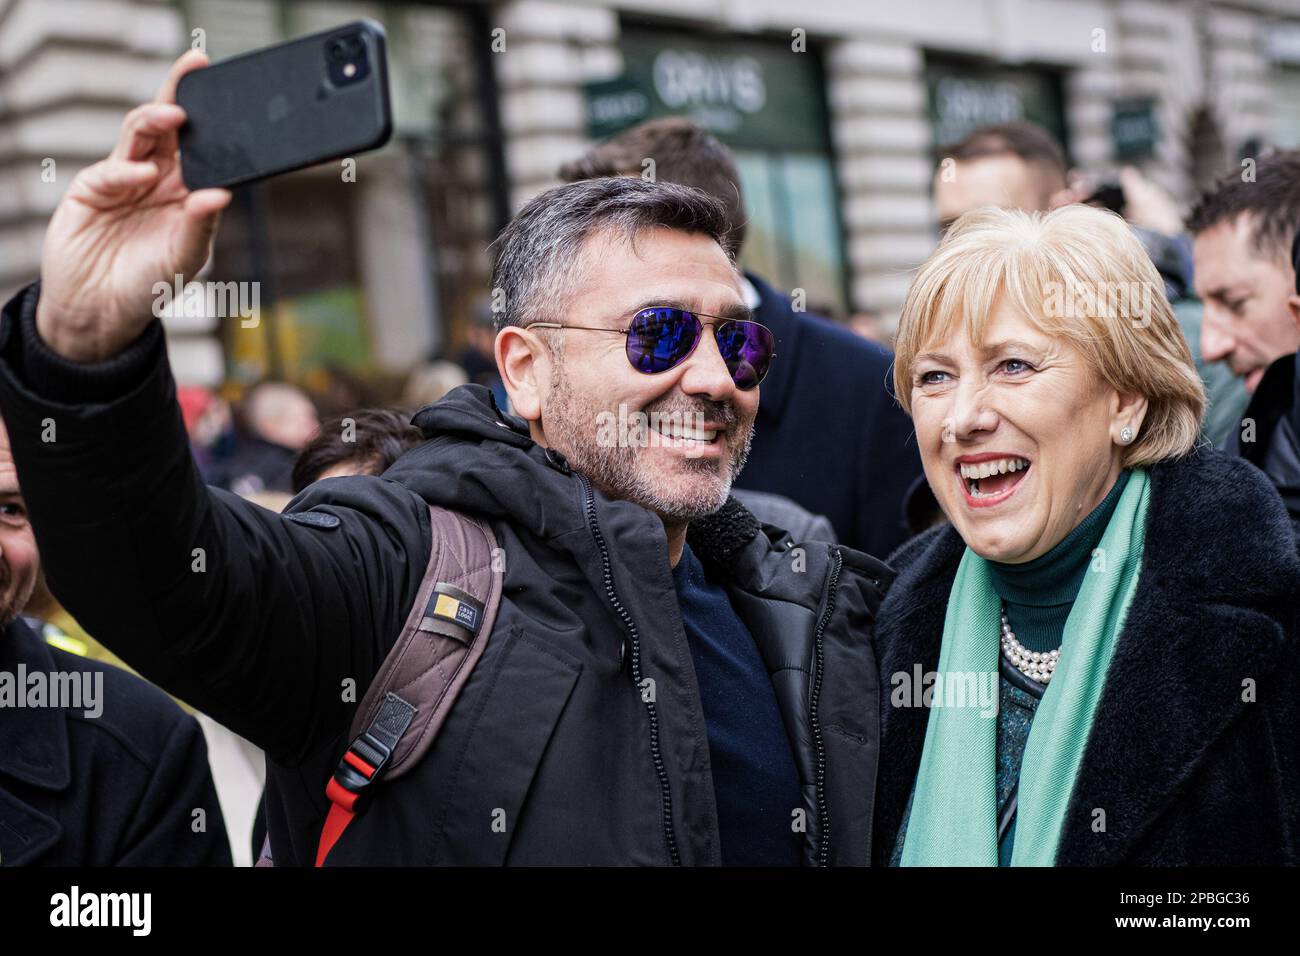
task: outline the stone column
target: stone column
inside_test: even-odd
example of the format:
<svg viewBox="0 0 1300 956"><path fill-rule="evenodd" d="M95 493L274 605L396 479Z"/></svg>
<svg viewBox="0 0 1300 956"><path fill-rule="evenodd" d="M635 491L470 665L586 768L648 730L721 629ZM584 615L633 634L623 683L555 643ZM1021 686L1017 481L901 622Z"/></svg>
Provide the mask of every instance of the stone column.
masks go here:
<svg viewBox="0 0 1300 956"><path fill-rule="evenodd" d="M888 327L894 326L915 266L929 254L936 242L935 217L928 187L932 173L931 136L921 50L911 41L856 38L834 43L828 51L826 66L832 134L838 157L853 309L870 307L879 311Z"/></svg>
<svg viewBox="0 0 1300 956"><path fill-rule="evenodd" d="M618 47L618 21L616 11L578 4L519 0L499 6L493 24L503 29L504 50L495 53L512 209L517 210L532 196L558 182L556 169L588 146L584 83L619 75L623 62Z"/></svg>

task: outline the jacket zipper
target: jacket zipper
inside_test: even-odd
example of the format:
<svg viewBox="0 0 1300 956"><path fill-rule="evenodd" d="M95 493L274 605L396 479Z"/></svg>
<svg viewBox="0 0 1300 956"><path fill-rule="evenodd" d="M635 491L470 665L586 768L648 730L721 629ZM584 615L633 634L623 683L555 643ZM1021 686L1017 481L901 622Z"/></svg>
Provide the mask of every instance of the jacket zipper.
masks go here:
<svg viewBox="0 0 1300 956"><path fill-rule="evenodd" d="M618 597L614 584L609 553L597 520L594 492L590 482L585 476L576 473L584 488L587 523L600 553L603 579L607 600L624 624L630 639L632 677L639 693L641 680L639 635L634 620ZM663 830L671 863L675 866L681 865L672 822L671 796L667 774L660 748L657 712L655 701L647 701L646 705L650 726L650 740L651 754L660 785Z"/></svg>
<svg viewBox="0 0 1300 956"><path fill-rule="evenodd" d="M826 595L815 633L815 660L810 702L810 725L814 743L816 762L816 803L818 830L816 865L824 867L829 866L830 834L829 812L825 792L825 778L826 758L824 741L818 715L818 709L824 665L824 632L835 607L835 594L842 565L842 554L837 548L832 551L832 564L827 583Z"/></svg>

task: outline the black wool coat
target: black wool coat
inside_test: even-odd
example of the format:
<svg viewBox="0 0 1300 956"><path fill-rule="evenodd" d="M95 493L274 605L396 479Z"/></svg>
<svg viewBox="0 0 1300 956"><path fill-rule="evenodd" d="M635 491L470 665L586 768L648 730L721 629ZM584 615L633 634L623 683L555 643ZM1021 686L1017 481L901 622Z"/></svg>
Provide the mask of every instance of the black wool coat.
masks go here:
<svg viewBox="0 0 1300 956"><path fill-rule="evenodd" d="M1295 864L1300 856L1300 663L1297 632L1300 574L1291 522L1277 493L1263 474L1240 458L1206 449L1153 467L1145 546L1137 589L1119 639L1064 822L1057 865L1159 865ZM892 674L936 671L949 593L965 546L955 529L945 524L910 541L890 559L899 575L879 611L876 634L882 685L880 785L877 796L873 860L886 865L918 770L929 709L892 707L888 690Z"/></svg>
<svg viewBox="0 0 1300 956"><path fill-rule="evenodd" d="M49 646L18 618L0 636L0 674L17 676L86 675L102 683L97 707L0 706L0 866L169 866L232 865L231 853L208 762L205 742L197 721L157 689L117 667L69 654Z"/></svg>

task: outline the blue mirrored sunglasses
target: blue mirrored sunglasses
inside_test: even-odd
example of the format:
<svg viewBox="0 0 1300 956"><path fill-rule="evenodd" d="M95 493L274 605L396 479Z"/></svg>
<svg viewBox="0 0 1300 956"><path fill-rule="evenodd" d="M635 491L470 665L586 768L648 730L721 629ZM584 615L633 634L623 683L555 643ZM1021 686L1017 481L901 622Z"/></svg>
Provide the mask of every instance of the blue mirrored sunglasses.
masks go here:
<svg viewBox="0 0 1300 956"><path fill-rule="evenodd" d="M719 352L737 388L747 390L757 387L768 373L775 354L775 339L770 329L752 320L733 319L669 307L653 307L638 311L627 328L619 329L578 326L559 323L531 323L527 328L548 328L611 332L626 335L626 357L637 371L647 374L658 374L680 365L693 353L703 333L704 325L700 318L710 319Z"/></svg>

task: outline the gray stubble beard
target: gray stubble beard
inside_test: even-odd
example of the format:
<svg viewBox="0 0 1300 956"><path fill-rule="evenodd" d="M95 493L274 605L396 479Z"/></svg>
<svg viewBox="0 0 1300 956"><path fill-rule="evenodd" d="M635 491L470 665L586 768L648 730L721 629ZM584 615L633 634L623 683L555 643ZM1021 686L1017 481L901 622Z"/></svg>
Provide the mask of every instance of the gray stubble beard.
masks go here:
<svg viewBox="0 0 1300 956"><path fill-rule="evenodd" d="M638 457L642 449L622 444L604 447L595 438L599 413L611 411L592 405L579 405L561 362L556 362L550 389L549 414L546 429L549 443L559 448L574 469L584 475L599 489L611 498L633 502L660 516L666 524L682 525L715 513L727 501L734 479L741 473L751 448L754 428L752 420L744 433L744 441L733 449L727 470L718 486L708 494L692 490L684 497L668 497L655 488L653 480L639 464ZM718 466L713 460L684 458L682 463L686 471L712 475L717 474ZM720 410L729 435L738 420L735 410L729 403L712 403Z"/></svg>

